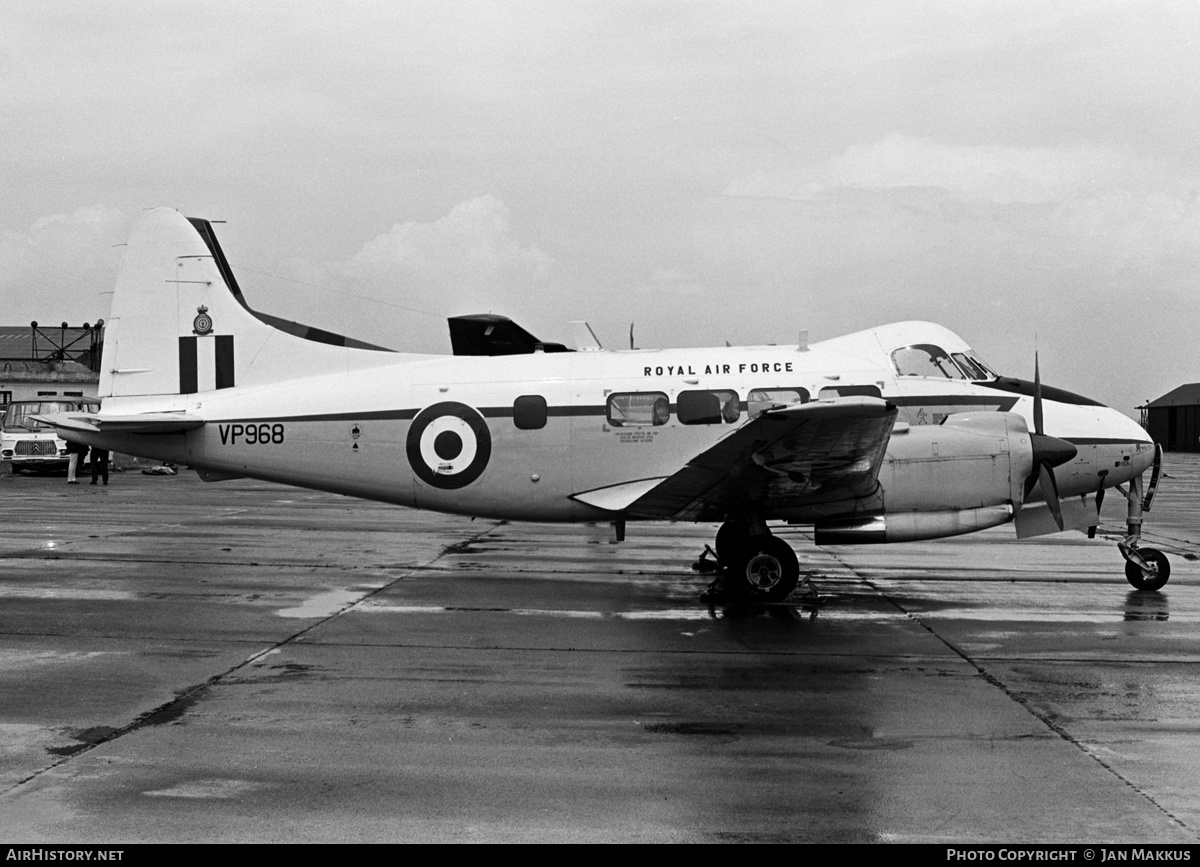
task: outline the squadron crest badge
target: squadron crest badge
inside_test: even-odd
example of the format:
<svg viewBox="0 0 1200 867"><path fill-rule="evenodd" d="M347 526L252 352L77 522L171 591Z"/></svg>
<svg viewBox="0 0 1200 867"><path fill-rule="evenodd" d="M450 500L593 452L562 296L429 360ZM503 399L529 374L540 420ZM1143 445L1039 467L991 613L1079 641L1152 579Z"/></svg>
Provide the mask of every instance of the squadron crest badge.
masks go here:
<svg viewBox="0 0 1200 867"><path fill-rule="evenodd" d="M197 314L193 321L193 331L196 335L203 336L210 334L213 329L213 323L211 318L208 314L208 308L202 304L197 310Z"/></svg>

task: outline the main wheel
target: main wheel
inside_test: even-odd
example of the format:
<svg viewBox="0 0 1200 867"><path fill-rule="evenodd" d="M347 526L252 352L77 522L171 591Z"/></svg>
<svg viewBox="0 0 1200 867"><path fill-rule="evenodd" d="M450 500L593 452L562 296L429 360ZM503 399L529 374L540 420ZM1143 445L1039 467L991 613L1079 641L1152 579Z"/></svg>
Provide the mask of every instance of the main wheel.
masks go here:
<svg viewBox="0 0 1200 867"><path fill-rule="evenodd" d="M714 546L717 557L721 562L727 564L732 563L750 540L749 533L744 524L732 521L727 521L721 525L716 534L714 542Z"/></svg>
<svg viewBox="0 0 1200 867"><path fill-rule="evenodd" d="M777 602L786 599L796 587L799 581L799 563L794 551L787 543L776 537L768 536L749 537L728 566L728 575L735 587L755 600L767 602Z"/></svg>
<svg viewBox="0 0 1200 867"><path fill-rule="evenodd" d="M1150 565L1151 569L1144 569L1130 561L1126 561L1125 570L1127 579L1134 588L1141 591L1156 591L1166 584L1170 576L1170 564L1166 556L1161 551L1150 548L1139 548L1138 552Z"/></svg>

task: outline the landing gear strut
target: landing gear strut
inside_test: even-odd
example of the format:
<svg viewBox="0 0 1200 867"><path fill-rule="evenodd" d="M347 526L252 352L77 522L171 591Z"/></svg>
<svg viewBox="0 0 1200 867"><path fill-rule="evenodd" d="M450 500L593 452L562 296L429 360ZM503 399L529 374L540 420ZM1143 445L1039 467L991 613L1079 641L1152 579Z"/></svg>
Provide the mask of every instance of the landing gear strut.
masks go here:
<svg viewBox="0 0 1200 867"><path fill-rule="evenodd" d="M1148 510L1154 494L1161 469L1161 446L1156 455L1149 489L1143 498L1141 475L1131 479L1128 492L1118 487L1125 496L1128 504L1127 535L1117 546L1126 561L1125 568L1126 578L1135 589L1142 591L1156 591L1165 585L1169 579L1171 568L1167 557L1159 550L1147 547L1140 547L1140 543L1144 511Z"/></svg>
<svg viewBox="0 0 1200 867"><path fill-rule="evenodd" d="M800 578L799 561L789 544L771 534L763 522L729 520L725 522L718 531L715 541L715 562L703 558L696 564L697 571L721 571L724 587L727 591L754 601L765 602L781 602L795 590Z"/></svg>

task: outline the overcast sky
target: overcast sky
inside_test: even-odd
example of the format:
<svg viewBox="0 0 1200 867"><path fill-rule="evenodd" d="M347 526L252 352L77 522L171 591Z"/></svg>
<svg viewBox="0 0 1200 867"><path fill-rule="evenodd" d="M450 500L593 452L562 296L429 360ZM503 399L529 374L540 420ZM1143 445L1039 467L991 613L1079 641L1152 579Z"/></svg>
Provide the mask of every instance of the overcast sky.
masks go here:
<svg viewBox="0 0 1200 867"><path fill-rule="evenodd" d="M1200 4L1194 0L782 2L255 2L6 2L0 5L0 298L0 324L92 321L105 315L123 244L142 210L163 205L213 221L252 307L404 350L449 352L445 315L491 311L510 316L544 339L571 342L567 320L588 319L606 346L626 347L631 320L641 347L787 343L806 327L813 341L899 319L932 319L958 332L1001 372L1030 378L1036 340L1044 379L1124 409L1200 377Z"/></svg>

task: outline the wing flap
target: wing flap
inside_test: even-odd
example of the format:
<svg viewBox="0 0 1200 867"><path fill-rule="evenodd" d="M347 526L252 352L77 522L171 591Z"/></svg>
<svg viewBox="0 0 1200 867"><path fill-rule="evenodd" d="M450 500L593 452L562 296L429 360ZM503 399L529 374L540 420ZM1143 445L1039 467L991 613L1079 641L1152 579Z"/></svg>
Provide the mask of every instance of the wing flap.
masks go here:
<svg viewBox="0 0 1200 867"><path fill-rule="evenodd" d="M770 409L718 441L715 445L690 460L686 466L630 504L627 513L636 517L681 520L723 520L732 509L752 502L767 511L870 496L876 489L879 471L898 409L880 398L848 397Z"/></svg>

